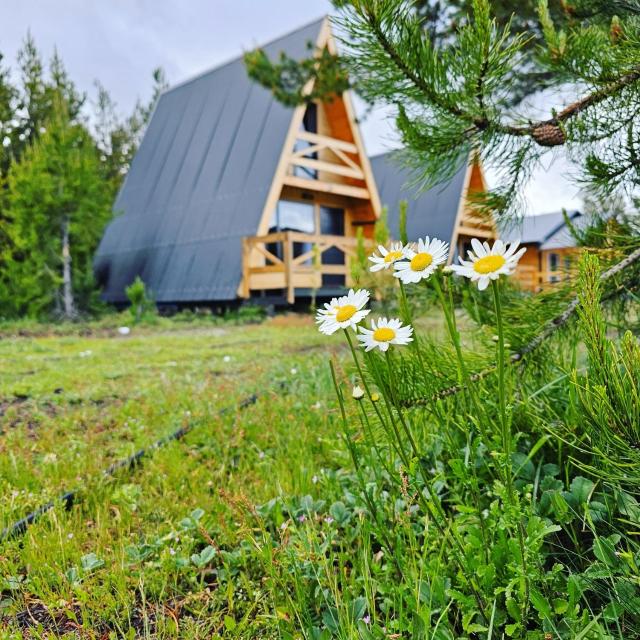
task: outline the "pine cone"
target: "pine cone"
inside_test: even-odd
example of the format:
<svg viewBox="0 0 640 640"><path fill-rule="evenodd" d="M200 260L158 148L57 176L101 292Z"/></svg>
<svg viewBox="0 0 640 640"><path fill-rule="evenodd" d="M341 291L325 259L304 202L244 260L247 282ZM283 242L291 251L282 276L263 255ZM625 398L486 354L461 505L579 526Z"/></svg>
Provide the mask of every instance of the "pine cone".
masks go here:
<svg viewBox="0 0 640 640"><path fill-rule="evenodd" d="M537 143L541 146L550 147L563 145L567 139L561 127L556 124L548 123L543 123L535 127L532 132L532 136Z"/></svg>

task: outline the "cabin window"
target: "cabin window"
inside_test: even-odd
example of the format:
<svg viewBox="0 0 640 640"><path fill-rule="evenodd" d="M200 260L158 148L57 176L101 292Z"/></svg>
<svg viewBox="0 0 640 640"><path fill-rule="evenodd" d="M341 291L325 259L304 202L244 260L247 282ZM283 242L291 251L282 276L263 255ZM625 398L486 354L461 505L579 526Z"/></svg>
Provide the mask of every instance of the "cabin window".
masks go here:
<svg viewBox="0 0 640 640"><path fill-rule="evenodd" d="M270 227L270 232L283 231L296 231L304 233L315 233L315 217L314 204L296 201L280 200L277 205Z"/></svg>
<svg viewBox="0 0 640 640"><path fill-rule="evenodd" d="M316 103L310 103L307 107L304 114L302 126L304 131L312 133L317 133L318 111Z"/></svg>
<svg viewBox="0 0 640 640"><path fill-rule="evenodd" d="M559 255L556 253L550 253L548 257L548 267L550 272L553 272L558 271L559 265Z"/></svg>
<svg viewBox="0 0 640 640"><path fill-rule="evenodd" d="M311 234L315 233L315 205L311 203L283 200L279 200L271 222L269 233L273 233L281 231L292 231ZM312 250L312 244L304 242L293 242L293 258L297 257ZM284 253L282 243L269 243L266 249L282 260ZM308 260L303 264L310 264L312 260Z"/></svg>
<svg viewBox="0 0 640 640"><path fill-rule="evenodd" d="M307 107L305 111L300 129L303 131L316 134L318 130L318 108L316 103L310 103ZM293 176L316 180L318 176L317 170L305 167L297 166L293 166ZM311 146L311 142L303 140L297 140L294 147L294 152L300 151ZM305 155L308 159L317 159L318 155L316 151Z"/></svg>
<svg viewBox="0 0 640 640"><path fill-rule="evenodd" d="M344 210L341 208L322 206L320 208L320 233L324 235L335 235L344 236Z"/></svg>

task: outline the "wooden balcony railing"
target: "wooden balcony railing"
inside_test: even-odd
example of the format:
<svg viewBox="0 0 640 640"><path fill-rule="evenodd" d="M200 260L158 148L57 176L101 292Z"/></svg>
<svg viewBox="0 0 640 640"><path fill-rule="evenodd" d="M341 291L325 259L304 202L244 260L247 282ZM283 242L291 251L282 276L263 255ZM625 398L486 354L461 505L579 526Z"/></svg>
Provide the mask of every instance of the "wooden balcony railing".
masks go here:
<svg viewBox="0 0 640 640"><path fill-rule="evenodd" d="M350 259L357 253L357 238L343 236L308 234L291 231L284 231L261 236L243 238L243 263L242 297L248 298L252 290L264 290L281 289L285 291L288 303L293 303L295 299L295 289L319 289L323 285L323 275L334 275L343 276L346 288L350 285ZM334 258L340 254L345 257L342 264L323 263L323 256L329 249L337 249L333 253ZM367 241L367 251L372 248Z"/></svg>

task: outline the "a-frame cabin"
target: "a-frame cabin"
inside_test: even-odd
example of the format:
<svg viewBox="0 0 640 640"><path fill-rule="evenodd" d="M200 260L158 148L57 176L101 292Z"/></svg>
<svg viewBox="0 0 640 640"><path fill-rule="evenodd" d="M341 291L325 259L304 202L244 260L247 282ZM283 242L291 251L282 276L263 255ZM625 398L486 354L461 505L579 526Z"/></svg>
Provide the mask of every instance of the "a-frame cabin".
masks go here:
<svg viewBox="0 0 640 640"><path fill-rule="evenodd" d="M328 102L288 109L276 101L270 92L249 79L241 57L164 92L160 99L113 209L119 213L108 227L96 255L95 272L107 302L125 303L125 288L139 275L160 304L227 303L251 296L292 303L297 297L334 295L350 285L350 257L356 253L358 226L370 238L383 201L389 207L391 228L395 232L398 200L408 199L410 237L434 235L461 247L468 235L494 237L494 226L472 216L468 194L483 187L482 171L477 163L465 168L446 186L417 195L406 186L411 177L386 155L368 160L348 92ZM299 60L314 50L336 50L328 18L306 26L263 47L271 58L283 51Z"/></svg>

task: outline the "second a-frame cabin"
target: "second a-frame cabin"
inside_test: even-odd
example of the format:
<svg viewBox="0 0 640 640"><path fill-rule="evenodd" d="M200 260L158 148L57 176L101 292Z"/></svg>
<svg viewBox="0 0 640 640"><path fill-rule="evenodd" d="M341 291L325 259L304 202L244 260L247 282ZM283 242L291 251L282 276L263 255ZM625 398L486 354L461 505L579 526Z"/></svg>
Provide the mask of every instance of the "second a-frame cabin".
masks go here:
<svg viewBox="0 0 640 640"><path fill-rule="evenodd" d="M411 178L387 154L370 160L366 154L348 91L329 102L287 108L275 100L270 92L249 79L241 57L163 93L113 209L119 213L108 227L97 252L94 270L108 302L125 303L125 288L139 275L161 305L226 303L254 297L291 303L314 292L319 296L335 295L350 284L350 259L356 253L358 227L370 238L383 203L389 207L391 230L397 229L397 204L402 198L409 201L408 231L412 237L431 235L447 240L460 251L470 236L495 237L494 225L472 215L468 195L485 187L481 167L473 163L459 172L448 185L417 195L405 186ZM336 52L329 21L325 17L263 47L271 58L282 52L300 60L314 50Z"/></svg>

